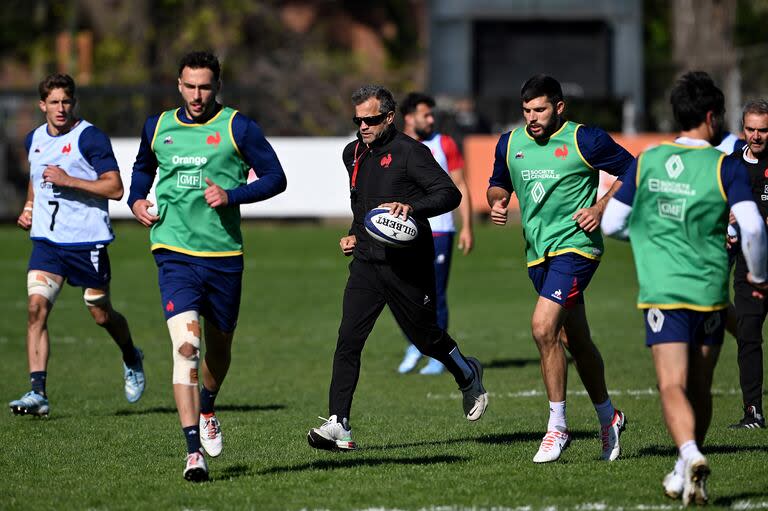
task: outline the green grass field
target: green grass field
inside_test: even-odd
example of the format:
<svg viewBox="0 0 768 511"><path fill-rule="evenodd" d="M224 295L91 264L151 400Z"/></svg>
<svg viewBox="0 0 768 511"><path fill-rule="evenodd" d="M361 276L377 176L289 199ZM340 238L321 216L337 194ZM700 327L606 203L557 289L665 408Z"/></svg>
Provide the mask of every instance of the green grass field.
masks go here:
<svg viewBox="0 0 768 511"><path fill-rule="evenodd" d="M394 371L406 346L389 312L384 312L368 341L351 421L360 450L349 453L317 452L307 445L305 432L327 414L327 394L348 260L340 256L337 241L345 226L245 226L247 258L243 297L231 371L216 403L226 442L222 456L209 461L212 482L192 485L181 478L185 449L171 393L171 348L160 305L155 266L148 249L147 231L132 224L117 224L118 241L111 248L114 305L127 316L135 341L144 350L148 389L139 403L130 406L123 397L119 349L89 318L79 290L66 286L49 321L52 343L48 385L52 415L46 420L0 414L0 509L165 509L188 510L261 509L310 510L322 509L535 510L673 509L680 504L663 498L660 479L673 466L675 453L661 418L650 355L645 347L641 317L634 306L636 283L629 246L613 242L586 296L593 335L604 356L611 397L629 418L621 460L610 464L599 461L600 445L596 415L572 367L567 417L575 440L557 464L535 465L531 461L545 428L548 410L528 321L536 298L526 274L519 228L478 227L476 251L469 257L455 256L450 288L451 332L466 353L476 356L485 364L485 385L491 397L485 418L471 425L462 416L460 396L451 377L400 376ZM768 431L728 431L741 412L734 339L728 337L715 378L715 414L705 450L713 469L709 487L713 506L736 509L768 509ZM4 248L0 253L0 357L3 375L0 396L5 404L28 390L25 347L26 309L25 273L30 244L22 231L6 225L0 228Z"/></svg>

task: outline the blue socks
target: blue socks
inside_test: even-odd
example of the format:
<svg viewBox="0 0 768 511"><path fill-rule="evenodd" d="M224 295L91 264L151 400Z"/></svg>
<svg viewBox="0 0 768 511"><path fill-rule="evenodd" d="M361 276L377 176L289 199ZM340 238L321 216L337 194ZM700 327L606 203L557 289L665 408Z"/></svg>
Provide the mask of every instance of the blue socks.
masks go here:
<svg viewBox="0 0 768 511"><path fill-rule="evenodd" d="M30 379L32 390L36 393L46 397L46 385L47 371L36 371L30 373Z"/></svg>

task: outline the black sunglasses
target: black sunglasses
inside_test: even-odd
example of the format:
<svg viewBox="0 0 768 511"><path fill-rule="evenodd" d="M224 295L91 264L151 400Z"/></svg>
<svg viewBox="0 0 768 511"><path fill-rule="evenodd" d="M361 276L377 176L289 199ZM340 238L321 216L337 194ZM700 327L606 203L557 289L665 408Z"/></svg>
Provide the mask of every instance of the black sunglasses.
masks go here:
<svg viewBox="0 0 768 511"><path fill-rule="evenodd" d="M360 126L364 121L367 126L375 126L381 124L391 112L383 113L374 116L362 117L353 116L352 120L355 125Z"/></svg>

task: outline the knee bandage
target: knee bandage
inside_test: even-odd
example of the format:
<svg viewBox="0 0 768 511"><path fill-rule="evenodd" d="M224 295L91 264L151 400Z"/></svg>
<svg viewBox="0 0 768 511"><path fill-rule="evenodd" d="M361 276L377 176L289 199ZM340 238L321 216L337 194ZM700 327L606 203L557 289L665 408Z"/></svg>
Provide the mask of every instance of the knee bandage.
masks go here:
<svg viewBox="0 0 768 511"><path fill-rule="evenodd" d="M100 306L104 305L109 302L109 295L108 291L97 289L92 289L88 288L84 290L83 298L86 306L93 307Z"/></svg>
<svg viewBox="0 0 768 511"><path fill-rule="evenodd" d="M199 354L201 333L200 328L199 315L197 311L187 311L176 315L167 320L173 347L173 384L198 385L198 376Z"/></svg>
<svg viewBox="0 0 768 511"><path fill-rule="evenodd" d="M27 282L28 292L28 296L35 295L35 294L43 296L52 304L54 303L60 290L60 285L43 273L39 271L32 270L28 272Z"/></svg>

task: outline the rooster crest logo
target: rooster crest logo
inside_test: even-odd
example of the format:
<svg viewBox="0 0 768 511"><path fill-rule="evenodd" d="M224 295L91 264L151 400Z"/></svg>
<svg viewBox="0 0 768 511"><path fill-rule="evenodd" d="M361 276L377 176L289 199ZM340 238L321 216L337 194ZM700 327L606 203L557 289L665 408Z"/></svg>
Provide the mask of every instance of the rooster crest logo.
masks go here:
<svg viewBox="0 0 768 511"><path fill-rule="evenodd" d="M554 153L555 157L559 158L560 159L565 160L568 155L568 149L566 144L563 144L563 146L556 149Z"/></svg>
<svg viewBox="0 0 768 511"><path fill-rule="evenodd" d="M392 161L392 157L391 153L388 153L387 155L380 160L380 163L381 167L388 168Z"/></svg>
<svg viewBox="0 0 768 511"><path fill-rule="evenodd" d="M218 147L219 143L220 143L221 139L220 133L218 131L213 135L209 135L206 140L207 145L213 145L217 147Z"/></svg>

